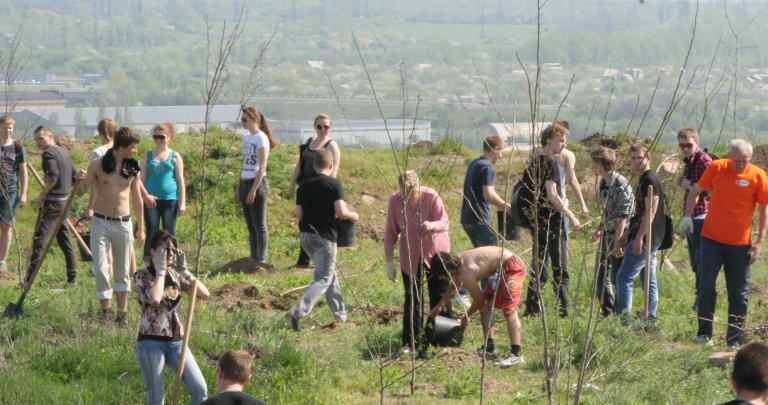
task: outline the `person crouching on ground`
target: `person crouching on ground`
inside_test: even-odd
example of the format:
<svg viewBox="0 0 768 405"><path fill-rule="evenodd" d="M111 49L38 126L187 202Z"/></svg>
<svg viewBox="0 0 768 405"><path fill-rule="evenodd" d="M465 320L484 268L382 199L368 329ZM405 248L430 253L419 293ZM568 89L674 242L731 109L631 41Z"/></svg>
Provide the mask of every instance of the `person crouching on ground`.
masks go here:
<svg viewBox="0 0 768 405"><path fill-rule="evenodd" d="M521 347L521 324L518 314L521 301L521 293L525 280L525 263L519 256L499 247L488 246L474 249L455 255L441 251L431 259L430 270L432 276L450 280L452 285L437 306L431 309L430 316L436 317L440 311L450 300L459 288L465 285L473 301L465 316L461 318L461 326L466 329L470 316L481 310L481 322L486 343L477 351L479 356L495 358L496 353L494 341L492 307L501 308L507 323L507 329L511 346L511 353L502 360L492 363L496 366L504 368L524 363ZM496 275L482 291L477 284L480 280ZM503 266L503 274L498 274L499 268Z"/></svg>
<svg viewBox="0 0 768 405"><path fill-rule="evenodd" d="M291 322L291 326L294 331L300 331L300 320L307 316L319 298L324 294L329 308L332 312L335 321L345 322L347 317L335 268L337 248L337 236L336 219L356 221L360 218L357 213L348 210L344 198L343 186L339 181L331 176L333 172L333 155L328 150L318 150L314 159L314 165L317 175L304 183L298 190L295 208L295 214L299 221L301 245L315 262L314 279L297 305L290 309L286 316Z"/></svg>
<svg viewBox="0 0 768 405"><path fill-rule="evenodd" d="M163 370L166 365L177 374L185 332L184 323L179 314L181 308L182 292L190 292L191 283L197 283L197 297L204 299L209 297L209 290L186 269L185 253L177 249L175 239L167 230L161 230L154 233L150 240L150 252L152 256L152 263L146 268L135 273L133 277L134 284L133 288L141 310L142 316L136 348L136 353L142 373L147 395L147 404L163 404L164 386ZM207 396L207 386L203 376L189 348L187 348L185 365L182 380L189 392L191 405L200 404Z"/></svg>

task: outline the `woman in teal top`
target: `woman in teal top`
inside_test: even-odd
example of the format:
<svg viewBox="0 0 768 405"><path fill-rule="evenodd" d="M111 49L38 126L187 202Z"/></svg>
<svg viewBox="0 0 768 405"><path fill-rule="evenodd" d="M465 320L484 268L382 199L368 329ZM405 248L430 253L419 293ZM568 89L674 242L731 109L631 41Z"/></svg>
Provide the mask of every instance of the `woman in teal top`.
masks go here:
<svg viewBox="0 0 768 405"><path fill-rule="evenodd" d="M141 179L149 195L146 199L144 209L144 221L147 235L151 235L160 229L160 223L162 219L162 228L176 237L176 223L178 216L183 214L185 210L185 189L183 163L181 155L177 152L170 149L168 144L175 134L175 126L171 123L162 123L155 126L153 133L154 149L146 153L141 162ZM146 263L152 261L148 241L145 241L143 258Z"/></svg>

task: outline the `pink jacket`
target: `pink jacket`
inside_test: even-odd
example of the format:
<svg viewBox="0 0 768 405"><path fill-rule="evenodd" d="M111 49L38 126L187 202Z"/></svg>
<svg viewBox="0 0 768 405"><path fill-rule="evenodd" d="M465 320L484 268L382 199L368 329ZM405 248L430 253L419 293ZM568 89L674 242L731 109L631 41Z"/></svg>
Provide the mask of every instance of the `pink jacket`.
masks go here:
<svg viewBox="0 0 768 405"><path fill-rule="evenodd" d="M434 189L426 187L420 187L420 195L418 203L410 202L405 204L399 192L394 193L389 200L385 233L384 246L385 258L393 257L394 247L399 237L400 267L405 274L412 275L418 270L419 258L423 257L423 262L427 267L432 257L439 251L450 251L450 244L448 234L449 221L441 199ZM421 236L420 225L426 221L430 222L435 230L431 233L427 232Z"/></svg>

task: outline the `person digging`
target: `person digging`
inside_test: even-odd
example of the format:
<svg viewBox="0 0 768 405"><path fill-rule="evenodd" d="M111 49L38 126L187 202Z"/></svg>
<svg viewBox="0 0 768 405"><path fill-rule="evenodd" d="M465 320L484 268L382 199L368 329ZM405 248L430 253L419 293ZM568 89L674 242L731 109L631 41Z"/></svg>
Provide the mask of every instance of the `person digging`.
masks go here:
<svg viewBox="0 0 768 405"><path fill-rule="evenodd" d="M526 264L519 256L499 247L486 246L474 249L455 255L442 251L437 253L431 260L430 271L436 277L450 280L452 285L440 301L430 312L430 317L436 317L440 311L452 298L458 289L465 285L472 299L472 304L461 319L461 328L466 328L471 317L477 312L481 311L481 321L485 343L477 352L481 357L494 359L494 365L503 368L525 363L521 347L521 324L518 314L521 301L521 293L526 276ZM492 308L501 308L507 323L507 329L511 346L510 354L502 360L497 360L494 338ZM485 278L491 278L491 282L481 291L478 282Z"/></svg>

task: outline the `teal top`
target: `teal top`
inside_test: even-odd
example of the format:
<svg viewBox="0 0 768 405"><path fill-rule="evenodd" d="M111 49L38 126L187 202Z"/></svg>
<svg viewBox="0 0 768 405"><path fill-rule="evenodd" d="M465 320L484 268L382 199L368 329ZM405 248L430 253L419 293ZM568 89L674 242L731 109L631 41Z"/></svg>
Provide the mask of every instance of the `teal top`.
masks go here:
<svg viewBox="0 0 768 405"><path fill-rule="evenodd" d="M174 155L174 151L170 151L168 159L162 162L157 162L153 160L153 154L151 150L147 153L147 180L145 187L148 193L154 196L159 200L178 200L178 189L175 174L175 166L173 161Z"/></svg>

